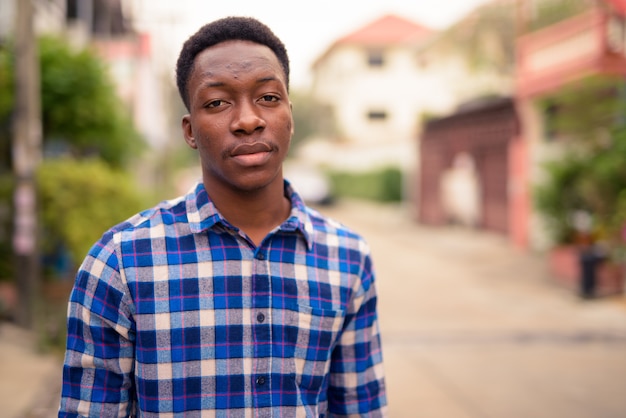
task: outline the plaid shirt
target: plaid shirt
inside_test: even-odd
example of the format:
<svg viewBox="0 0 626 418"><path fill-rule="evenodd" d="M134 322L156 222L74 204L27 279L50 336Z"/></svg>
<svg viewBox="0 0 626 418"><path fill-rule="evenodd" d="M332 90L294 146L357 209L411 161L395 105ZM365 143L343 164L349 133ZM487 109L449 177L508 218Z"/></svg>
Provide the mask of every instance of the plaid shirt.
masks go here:
<svg viewBox="0 0 626 418"><path fill-rule="evenodd" d="M259 248L218 213L201 182L185 196L139 214L111 229L94 245L79 270L69 303L67 348L63 373L63 388L59 417L114 417L118 416L165 417L233 416L250 417L385 416L386 402L373 270L368 246L360 236L306 206L286 181L286 193L293 205L290 217L266 237Z"/></svg>

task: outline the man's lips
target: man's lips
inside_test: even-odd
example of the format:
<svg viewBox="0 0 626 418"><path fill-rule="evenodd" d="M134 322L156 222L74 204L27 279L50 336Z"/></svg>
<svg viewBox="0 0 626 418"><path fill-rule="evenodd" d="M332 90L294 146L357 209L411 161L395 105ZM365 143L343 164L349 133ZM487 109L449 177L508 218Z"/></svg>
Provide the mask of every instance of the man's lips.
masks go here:
<svg viewBox="0 0 626 418"><path fill-rule="evenodd" d="M241 165L250 167L262 165L268 161L273 150L272 146L266 143L256 142L257 143L245 144L240 144L233 149L230 156Z"/></svg>
<svg viewBox="0 0 626 418"><path fill-rule="evenodd" d="M272 151L272 147L268 144L260 142L254 142L256 143L245 144L241 144L235 147L231 152L231 156L235 157L239 156L255 154L260 153L267 153Z"/></svg>

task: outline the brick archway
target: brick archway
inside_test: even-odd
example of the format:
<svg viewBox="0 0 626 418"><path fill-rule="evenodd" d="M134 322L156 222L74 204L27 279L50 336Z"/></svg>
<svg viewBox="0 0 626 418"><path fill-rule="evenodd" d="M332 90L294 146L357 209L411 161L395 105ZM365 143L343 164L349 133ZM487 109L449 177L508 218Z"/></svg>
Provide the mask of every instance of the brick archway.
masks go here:
<svg viewBox="0 0 626 418"><path fill-rule="evenodd" d="M477 226L489 230L505 233L509 233L509 205L508 188L511 163L509 159L511 145L519 132L519 124L513 101L508 98L499 98L472 104L460 109L456 114L429 121L426 125L421 141L420 181L419 220L425 224L442 225L450 221L444 205L441 184L445 172L452 167L455 156L465 153L473 158L478 179L480 193L479 200L480 211Z"/></svg>

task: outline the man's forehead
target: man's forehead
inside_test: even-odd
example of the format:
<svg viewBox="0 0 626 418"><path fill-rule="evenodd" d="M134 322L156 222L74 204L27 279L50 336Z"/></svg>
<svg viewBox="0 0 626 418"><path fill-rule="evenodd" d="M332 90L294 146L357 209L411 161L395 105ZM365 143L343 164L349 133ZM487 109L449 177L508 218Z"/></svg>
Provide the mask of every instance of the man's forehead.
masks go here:
<svg viewBox="0 0 626 418"><path fill-rule="evenodd" d="M230 56L237 57L243 55L255 56L272 59L279 61L276 55L272 49L266 45L246 40L228 40L210 46L201 51L198 56L204 55L213 56Z"/></svg>
<svg viewBox="0 0 626 418"><path fill-rule="evenodd" d="M233 41L226 41L216 44L201 51L196 57L194 64L194 71L197 76L210 78L226 72L236 75L255 70L265 70L278 73L285 78L284 69L273 51L265 45L249 41L244 41L237 40Z"/></svg>

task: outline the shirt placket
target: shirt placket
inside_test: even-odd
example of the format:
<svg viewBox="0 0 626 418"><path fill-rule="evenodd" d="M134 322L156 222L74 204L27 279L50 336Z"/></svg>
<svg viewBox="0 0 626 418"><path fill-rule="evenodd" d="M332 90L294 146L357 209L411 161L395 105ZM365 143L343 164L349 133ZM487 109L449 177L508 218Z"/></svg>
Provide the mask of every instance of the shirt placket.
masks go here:
<svg viewBox="0 0 626 418"><path fill-rule="evenodd" d="M252 383L254 398L254 403L256 411L255 416L270 416L271 398L271 332L270 309L270 288L269 265L269 255L267 247L262 246L255 249L252 272L252 306L251 313L252 333L254 344L254 357Z"/></svg>

